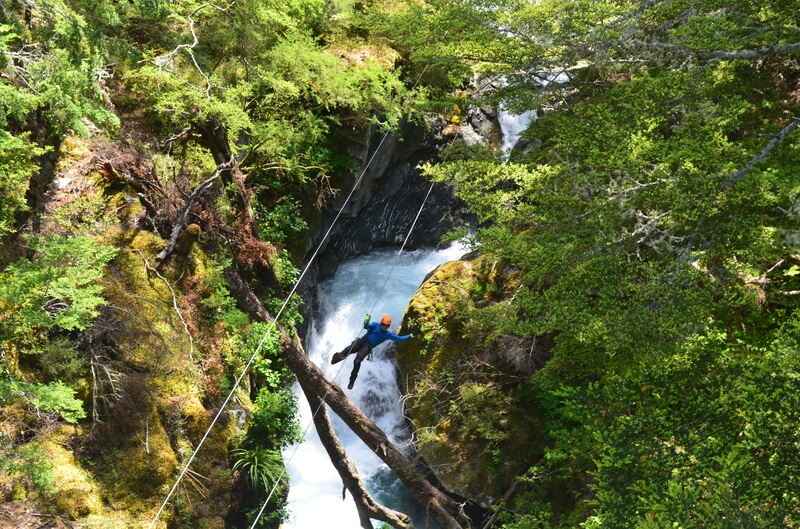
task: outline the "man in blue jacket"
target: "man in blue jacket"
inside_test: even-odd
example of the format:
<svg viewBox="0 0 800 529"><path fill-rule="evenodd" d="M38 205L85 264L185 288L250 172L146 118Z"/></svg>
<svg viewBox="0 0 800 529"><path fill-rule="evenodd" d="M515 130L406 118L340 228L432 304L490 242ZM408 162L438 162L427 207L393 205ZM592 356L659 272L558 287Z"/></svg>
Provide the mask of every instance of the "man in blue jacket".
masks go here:
<svg viewBox="0 0 800 529"><path fill-rule="evenodd" d="M354 365L351 374L348 389L352 389L359 372L363 359L369 355L373 348L387 340L400 341L406 341L413 337L413 334L401 336L393 333L388 330L392 320L390 316L386 315L382 316L380 323L376 322L370 323L370 316L368 313L365 318L363 327L368 331L363 337L355 339L350 345L341 351L336 353L332 356L331 363L335 364L345 359L351 352L356 351L357 355L354 361Z"/></svg>

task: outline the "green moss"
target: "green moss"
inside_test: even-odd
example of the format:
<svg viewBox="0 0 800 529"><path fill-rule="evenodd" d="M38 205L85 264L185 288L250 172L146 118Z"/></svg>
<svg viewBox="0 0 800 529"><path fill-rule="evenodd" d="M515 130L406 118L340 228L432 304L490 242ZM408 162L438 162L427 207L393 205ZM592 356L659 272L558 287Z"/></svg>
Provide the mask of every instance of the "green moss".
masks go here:
<svg viewBox="0 0 800 529"><path fill-rule="evenodd" d="M531 462L517 461L518 454L530 454L537 432L535 411L511 385L504 387L494 383L491 376L476 366L485 365L487 360L482 357L485 347L470 334L470 342L463 338L469 334L471 322L464 315L476 304L494 303L516 280L508 275L501 277L493 263L477 260L448 263L438 268L417 291L404 316L404 326L413 332L421 331L421 339L399 344L396 356L406 382L407 410L417 430L419 455L430 465L447 488L476 500L488 503L492 497L502 496L511 484L516 473Z"/></svg>
<svg viewBox="0 0 800 529"><path fill-rule="evenodd" d="M41 444L52 464L52 473L56 489L53 498L53 505L58 513L74 520L94 514L98 514L104 512L104 507L101 496L102 488L89 471L87 471L68 448L70 440L75 432L73 428L65 426L48 436Z"/></svg>

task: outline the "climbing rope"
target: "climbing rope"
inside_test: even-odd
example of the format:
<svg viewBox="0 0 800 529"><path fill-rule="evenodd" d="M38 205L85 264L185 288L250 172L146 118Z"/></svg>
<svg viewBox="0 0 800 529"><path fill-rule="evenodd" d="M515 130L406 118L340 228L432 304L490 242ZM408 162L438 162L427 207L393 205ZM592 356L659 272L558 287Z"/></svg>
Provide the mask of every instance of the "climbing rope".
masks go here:
<svg viewBox="0 0 800 529"><path fill-rule="evenodd" d="M304 267L274 318L264 333L256 348L248 360L203 436L182 468L176 480L163 501L150 524L149 528L153 529L158 520L205 442L235 393L239 386L260 352L268 337L299 287L300 284L325 243L366 173L390 133L388 129L356 180L329 227L317 245L313 254ZM285 469L298 449L296 445L255 519L250 529L254 529L285 473ZM431 184L422 204L397 255L399 258L412 232L430 194L434 184ZM316 415L324 402L324 397L321 403L313 413L311 420L304 430L304 435L309 429ZM376 305L396 264L396 259L375 302ZM417 85L428 68L426 64L412 87L412 91ZM341 371L343 364L337 373L336 378Z"/></svg>
<svg viewBox="0 0 800 529"><path fill-rule="evenodd" d="M415 227L418 220L434 186L432 182L428 190L413 222L397 254L393 260L392 265L380 290L376 297L369 314L373 313L378 302L382 296L388 282L409 239Z"/></svg>
<svg viewBox="0 0 800 529"><path fill-rule="evenodd" d="M318 244L314 252L302 271L282 305L262 337L253 353L237 378L226 398L206 431L182 469L173 485L155 515L149 527L153 529L160 516L188 470L211 431L218 421L250 367L261 350L268 337L291 300L309 269L341 216L345 208L364 176L389 134L388 130L384 135L354 184L350 192L339 209L330 226Z"/></svg>

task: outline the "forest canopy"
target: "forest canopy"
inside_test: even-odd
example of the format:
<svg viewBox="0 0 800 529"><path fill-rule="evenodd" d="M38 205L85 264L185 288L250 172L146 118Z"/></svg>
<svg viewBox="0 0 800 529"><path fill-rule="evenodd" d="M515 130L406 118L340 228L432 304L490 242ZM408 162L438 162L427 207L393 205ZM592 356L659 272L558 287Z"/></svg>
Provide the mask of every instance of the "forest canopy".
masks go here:
<svg viewBox="0 0 800 529"><path fill-rule="evenodd" d="M256 508L283 468L279 450L299 439L291 373L279 343L241 302L242 283L270 310L282 304L328 207L360 167L341 139L371 131L402 133L405 124L447 124L432 137L466 123L470 108L537 113L513 151L454 141L421 170L428 179L449 185L479 221L469 243L476 250L471 278L440 297L450 305L433 314L412 313L407 325L422 332L424 354L416 354L407 404L421 427L420 452L447 445L448 455L481 462L481 486L498 488L489 507L496 528L797 527L800 523L800 398L796 389L800 368L800 252L800 10L787 1L398 0L390 2L320 0L203 2L39 0L3 0L0 4L0 397L0 479L5 503L28 501L68 520L126 510L129 524L144 523L243 369L256 354L255 367L235 400L251 419L244 432L220 432L176 501L171 523L243 527L255 520ZM296 295L278 322L292 333L303 323ZM59 489L53 455L80 478ZM286 512L278 498L262 527L276 527ZM99 463L128 478L113 481L91 470ZM227 519L212 511L233 507Z"/></svg>

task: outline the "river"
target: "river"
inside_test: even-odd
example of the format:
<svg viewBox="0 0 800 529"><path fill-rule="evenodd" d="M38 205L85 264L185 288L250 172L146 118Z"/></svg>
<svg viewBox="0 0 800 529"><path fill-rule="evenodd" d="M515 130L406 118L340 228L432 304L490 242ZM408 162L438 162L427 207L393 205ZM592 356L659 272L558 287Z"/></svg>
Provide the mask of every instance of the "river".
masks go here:
<svg viewBox="0 0 800 529"><path fill-rule="evenodd" d="M393 318L392 330L396 330L407 305L426 275L442 263L458 259L466 251L459 244L443 250L417 250L398 254L397 250L379 250L341 264L334 277L319 284L320 318L312 323L307 348L310 359L345 389L355 355L336 365L329 364L332 353L342 349L363 332L361 326L365 314L371 311L374 321L386 313ZM291 514L283 529L310 529L320 527L328 529L354 529L360 526L355 506L349 495L342 501L342 483L312 425L307 432L303 443L285 450L290 480L289 507ZM386 343L374 349L372 361L364 360L354 389L344 391L398 446L407 446L410 434L405 426L394 364L385 354ZM362 443L335 414L329 412L334 429L370 493L381 503L390 508L405 512L413 517L423 516L405 489L376 455ZM312 412L298 388L300 407L300 423L303 428L311 424ZM425 527L424 522L415 520L419 527Z"/></svg>
<svg viewBox="0 0 800 529"><path fill-rule="evenodd" d="M466 251L461 245L455 245L443 250L420 250L398 254L397 250L379 250L341 264L334 277L319 284L320 318L312 323L307 349L310 359L345 389L355 355L336 365L330 365L331 354L342 349L361 333L364 314L370 311L374 321L386 313L393 318L392 330L396 330L407 305L426 275L442 263L459 259ZM354 503L348 494L342 499L342 483L312 425L312 413L298 385L296 390L300 404L300 424L307 430L304 442L285 451L290 482L288 501L290 517L281 529L357 529L360 524ZM354 389L344 391L399 447L407 446L410 438L403 416L395 365L383 352L389 344L383 344L373 351L373 361L363 361ZM425 513L381 460L364 445L334 413L330 412L331 421L337 434L370 493L383 506L409 514L416 527L426 527ZM503 135L502 149L506 158L522 133L536 116L533 112L516 115L501 111L499 121Z"/></svg>

